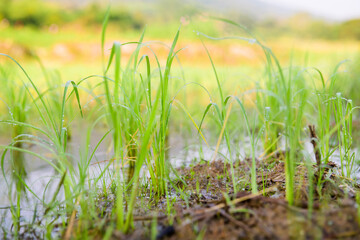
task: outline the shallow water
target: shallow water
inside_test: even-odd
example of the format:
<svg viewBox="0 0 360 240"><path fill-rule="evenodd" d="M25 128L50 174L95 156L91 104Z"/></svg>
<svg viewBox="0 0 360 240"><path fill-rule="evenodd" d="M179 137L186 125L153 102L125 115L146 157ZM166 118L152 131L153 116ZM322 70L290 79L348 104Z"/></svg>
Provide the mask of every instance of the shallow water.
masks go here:
<svg viewBox="0 0 360 240"><path fill-rule="evenodd" d="M32 220L34 215L35 205L37 208L37 214L40 218L44 210L41 201L50 202L51 199L59 184L61 177L49 164L29 154L25 154L25 166L27 173L26 183L36 196L28 191L26 198L23 198L21 202L21 221L28 222ZM11 229L12 221L10 210L11 202L9 196L9 189L2 173L0 175L0 214L2 218L0 223L2 228L7 229ZM107 160L112 153L108 147L111 139L105 139L96 152L89 170L89 176L93 176L98 175L100 165L94 165L94 163ZM71 156L72 159L79 159L81 147L79 143L83 142L84 134L80 131L72 135L72 139L68 143L68 152ZM24 147L49 159L50 160L55 157L47 151L35 145L29 146L24 146ZM91 139L90 149L92 150L106 131L94 130ZM4 164L7 182L11 183L11 176L9 168L9 157L6 156ZM3 138L0 142L3 146L9 144L11 140ZM64 199L62 189L56 198L60 201ZM4 235L1 228L0 229L0 236ZM73 161L75 168L77 161ZM103 162L101 165L106 165Z"/></svg>
<svg viewBox="0 0 360 240"><path fill-rule="evenodd" d="M55 173L54 169L46 163L31 156L25 155L28 176L26 182L33 192L41 199L45 202L49 202L53 195L59 183L61 176ZM173 167L188 166L192 163L197 163L200 159L210 161L214 159L214 153L215 147L202 146L202 151L200 151L199 144L196 143L186 146L180 135L172 134L170 138L169 158ZM102 170L107 164L107 160L110 159L113 153L109 148L110 144L110 138L107 138L100 146L96 152L89 168L89 179L93 178L99 175ZM8 194L8 189L4 178L1 173L0 178L0 214L2 217L1 224L4 229L11 229L12 220L9 208L11 204ZM28 222L33 218L35 206L37 205L37 217L41 217L41 215L44 211L38 199L33 195L28 192L27 199L22 200L21 208L22 222ZM246 156L249 156L250 148L249 139L244 139L244 141L234 146L233 155L232 159L242 159ZM68 146L69 153L75 159L79 159L79 151L82 149L78 143L82 142L82 137L80 132L74 134ZM99 130L94 132L90 148L94 148L104 133ZM226 147L222 145L217 154L216 159L228 159L229 155ZM312 146L310 142L305 142L305 150L315 163ZM37 147L31 147L31 150L50 158L52 157ZM336 151L330 159L340 165L338 154ZM353 177L358 181L360 178L360 170L354 172ZM57 197L58 201L64 199L62 190ZM257 151L259 157L262 152L260 148ZM5 168L8 169L9 165L5 163ZM2 234L2 229L0 229L0 237ZM9 173L5 176L9 179ZM73 161L75 166L77 161Z"/></svg>

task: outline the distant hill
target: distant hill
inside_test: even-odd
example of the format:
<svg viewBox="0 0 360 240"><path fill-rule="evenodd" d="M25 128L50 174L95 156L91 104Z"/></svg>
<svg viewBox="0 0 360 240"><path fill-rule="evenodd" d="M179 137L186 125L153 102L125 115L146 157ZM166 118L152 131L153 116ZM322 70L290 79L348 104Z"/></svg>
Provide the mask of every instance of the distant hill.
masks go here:
<svg viewBox="0 0 360 240"><path fill-rule="evenodd" d="M267 17L278 18L285 18L295 13L293 12L295 11L275 5L257 0L113 0L109 1L114 5L118 4L129 4L127 5L135 4L139 5L140 4L152 5L161 4L180 4L184 6L189 5L197 8L201 12L206 11L217 12L221 14L228 13L228 12L235 13L251 15L253 17L257 19L262 19ZM103 4L107 4L107 1L93 0L43 0L46 1L59 2L59 3L68 5L77 6L77 7L82 6L95 2Z"/></svg>

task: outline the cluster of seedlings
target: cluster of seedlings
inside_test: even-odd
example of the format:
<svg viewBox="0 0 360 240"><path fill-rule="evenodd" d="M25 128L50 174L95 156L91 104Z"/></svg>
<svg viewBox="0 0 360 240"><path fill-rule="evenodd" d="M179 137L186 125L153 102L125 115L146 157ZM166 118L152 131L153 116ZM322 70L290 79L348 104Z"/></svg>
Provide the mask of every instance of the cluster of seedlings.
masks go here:
<svg viewBox="0 0 360 240"><path fill-rule="evenodd" d="M182 49L177 50L180 28L175 36L166 59L159 59L151 47L152 42L144 42L145 30L138 41L124 43L114 42L106 60L105 38L108 16L104 20L101 41L104 65L102 74L89 76L77 82L69 81L64 84L55 76L49 76L43 67L48 89L43 91L16 60L5 54L0 55L18 66L26 78L20 86L2 67L1 81L5 84L1 99L9 112L9 118L0 121L12 130L12 142L2 146L1 167L3 176L8 188L10 205L7 209L11 214L12 226L2 228L4 238L116 239L245 239L252 238L267 239L300 237L307 238L356 238L359 233L357 204L360 200L358 186L352 178L357 166L353 135L353 120L357 106L337 92L339 64L327 80L317 68L283 67L272 51L240 25L226 19L217 19L245 31L249 38L239 37L214 38L199 33L201 39L221 40L232 39L256 44L263 51L265 59L264 79L250 91L232 95L225 92L210 53L203 42L216 79L218 96L212 96L205 87L197 83L209 97L210 103L197 111L202 112L200 119L196 119L189 111L189 107L177 98L191 86L190 82L173 92L172 67ZM208 145L204 128L211 114L216 129L209 134L218 133L212 159L203 159L190 166L174 169L168 156L169 140L169 127L177 122L171 117L174 106L181 109L198 142L199 153ZM25 155L31 155L42 160L54 169L58 183L53 191L46 188L43 196L37 195L26 180ZM67 148L72 136L71 119L88 123L78 158L75 163ZM98 175L91 174L90 167L101 144L111 137L112 158L102 163ZM239 159L235 153L237 147L232 140L233 127L241 124L241 134L247 137L247 156ZM37 202L32 219L24 219L22 206L29 195ZM95 146L91 147L92 132L102 125L106 126L105 132ZM123 45L133 45L135 50L126 63L121 62ZM31 149L32 144L52 154L50 158ZM219 153L219 147L224 147L228 154L221 158Z"/></svg>

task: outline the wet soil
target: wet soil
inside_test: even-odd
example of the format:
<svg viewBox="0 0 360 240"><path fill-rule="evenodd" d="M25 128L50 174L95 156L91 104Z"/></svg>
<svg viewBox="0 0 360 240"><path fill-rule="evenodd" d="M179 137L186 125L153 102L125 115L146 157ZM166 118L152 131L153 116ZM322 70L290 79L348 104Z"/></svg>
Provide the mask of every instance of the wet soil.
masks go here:
<svg viewBox="0 0 360 240"><path fill-rule="evenodd" d="M157 224L156 231L156 239L360 239L359 211L355 195L359 188L355 183L338 175L336 166L333 162L323 167L324 171L320 175L319 166L306 167L301 163L297 166L295 180L295 201L293 205L289 205L285 198L285 179L283 153L278 153L272 157L261 161L257 161L258 174L257 181L259 187L257 193L251 193L250 184L250 158L233 165L234 181L231 174L231 165L222 161L204 162L192 166L176 169L185 182L179 181L174 183L172 188L179 188L188 198L181 197L180 193L173 200L174 211L169 215L166 211L166 199L162 198L150 204L151 208L143 208L144 204L139 205L134 218L135 228L130 234L124 234L116 230L112 232L111 239L150 239L152 223L155 219ZM111 216L108 221L104 221L101 226L91 230L95 239L102 239ZM99 205L105 207L110 214L114 199L100 198ZM233 181L237 185L238 193L233 193ZM311 178L307 177L309 170L313 173ZM76 236L76 230L71 236Z"/></svg>

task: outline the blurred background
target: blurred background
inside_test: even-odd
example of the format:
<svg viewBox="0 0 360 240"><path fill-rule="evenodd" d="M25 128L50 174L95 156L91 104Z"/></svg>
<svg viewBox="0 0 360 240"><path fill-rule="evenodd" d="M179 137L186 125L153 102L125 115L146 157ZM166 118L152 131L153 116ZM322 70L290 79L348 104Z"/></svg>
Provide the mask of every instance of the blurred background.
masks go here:
<svg viewBox="0 0 360 240"><path fill-rule="evenodd" d="M360 71L358 67L360 60L359 50L360 36L360 2L355 0L337 1L312 1L258 0L131 0L104 1L86 0L0 0L0 52L8 54L26 65L26 69L33 78L41 75L35 56L40 58L48 70L53 69L64 81L77 79L88 75L101 73L101 59L100 40L102 21L109 5L111 4L110 23L106 38L109 48L114 40L122 42L137 40L146 26L145 40L170 43L180 25L181 31L178 47L187 47L178 55L184 68L188 68L185 72L192 81L211 77L209 61L200 38L204 40L220 72L230 78L238 79L239 76L256 74L264 61L261 49L253 44L234 40L217 41L202 37L199 32L213 37L236 36L248 36L247 34L222 22L211 20L212 16L223 17L244 25L258 38L265 42L285 65L290 61L298 65L317 67L329 74L336 64L345 59L351 60L348 65L353 78L358 78ZM129 56L132 51L131 47L123 46L123 57ZM166 50L159 46L157 54L166 54Z"/></svg>

